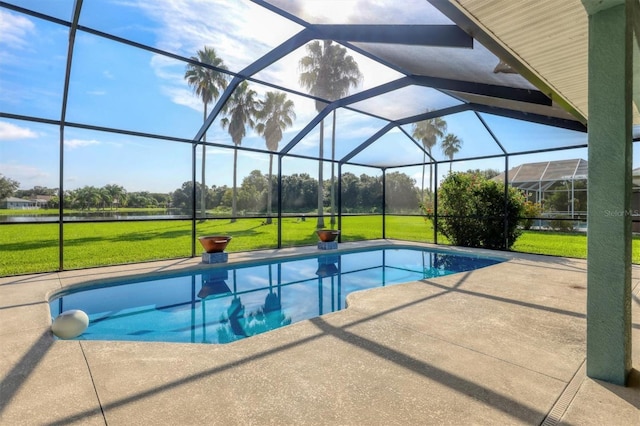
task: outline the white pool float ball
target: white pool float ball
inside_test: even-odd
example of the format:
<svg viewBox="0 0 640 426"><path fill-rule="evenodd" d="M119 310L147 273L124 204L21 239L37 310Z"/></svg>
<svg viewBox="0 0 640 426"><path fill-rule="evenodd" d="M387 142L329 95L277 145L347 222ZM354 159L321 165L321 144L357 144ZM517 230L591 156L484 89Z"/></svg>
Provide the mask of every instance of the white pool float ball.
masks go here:
<svg viewBox="0 0 640 426"><path fill-rule="evenodd" d="M89 318L87 314L81 310L69 310L60 314L53 322L51 328L54 335L62 339L71 339L77 337L85 331L89 323Z"/></svg>

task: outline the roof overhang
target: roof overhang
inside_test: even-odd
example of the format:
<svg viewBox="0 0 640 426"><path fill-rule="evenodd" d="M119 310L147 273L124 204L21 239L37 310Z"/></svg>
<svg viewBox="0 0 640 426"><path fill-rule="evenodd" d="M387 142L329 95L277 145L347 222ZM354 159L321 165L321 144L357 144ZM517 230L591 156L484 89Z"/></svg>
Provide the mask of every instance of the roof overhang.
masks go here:
<svg viewBox="0 0 640 426"><path fill-rule="evenodd" d="M588 14L624 3L624 0L564 0L560 2L552 0L541 0L533 2L518 2L487 0L429 0L433 5L550 97L553 101L566 109L579 120L586 124L588 113ZM635 10L634 75L640 75L640 5ZM634 84L633 126L640 126L640 83L636 77Z"/></svg>

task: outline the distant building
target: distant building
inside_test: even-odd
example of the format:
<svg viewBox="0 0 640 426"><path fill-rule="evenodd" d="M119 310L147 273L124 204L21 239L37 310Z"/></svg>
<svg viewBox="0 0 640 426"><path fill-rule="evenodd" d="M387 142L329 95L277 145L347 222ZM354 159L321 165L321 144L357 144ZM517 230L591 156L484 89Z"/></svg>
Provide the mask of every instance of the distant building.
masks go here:
<svg viewBox="0 0 640 426"><path fill-rule="evenodd" d="M580 159L574 159L522 164L510 169L508 175L509 184L522 190L530 201L543 204L555 193L566 192L566 207L560 211L550 212L569 214L572 218L577 216L586 217L588 161ZM632 170L632 181L633 191L631 201L631 215L633 223L633 232L640 233L640 167ZM502 182L504 181L504 172L492 179Z"/></svg>
<svg viewBox="0 0 640 426"><path fill-rule="evenodd" d="M568 214L573 218L576 215L586 215L588 162L582 159L572 159L522 164L510 169L507 177L509 185L521 189L530 201L542 204L547 212ZM503 183L505 177L504 172L492 179ZM554 200L554 206L544 206L549 200Z"/></svg>
<svg viewBox="0 0 640 426"><path fill-rule="evenodd" d="M29 200L13 197L9 197L0 201L0 208L5 209L33 209L37 208L36 202L33 200Z"/></svg>
<svg viewBox="0 0 640 426"><path fill-rule="evenodd" d="M54 197L51 195L36 195L30 200L35 203L37 208L46 208L48 204L51 200Z"/></svg>
<svg viewBox="0 0 640 426"><path fill-rule="evenodd" d="M0 201L0 209L20 209L29 210L34 209L45 208L50 201L54 197L49 195L38 195L28 200L20 198L13 197L9 197Z"/></svg>

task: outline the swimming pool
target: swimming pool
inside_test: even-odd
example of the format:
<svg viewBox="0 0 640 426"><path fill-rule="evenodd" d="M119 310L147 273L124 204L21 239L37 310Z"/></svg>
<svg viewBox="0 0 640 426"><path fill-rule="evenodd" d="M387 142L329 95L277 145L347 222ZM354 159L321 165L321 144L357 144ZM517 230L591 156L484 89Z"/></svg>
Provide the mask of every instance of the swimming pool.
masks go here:
<svg viewBox="0 0 640 426"><path fill-rule="evenodd" d="M113 340L212 343L227 343L345 308L346 295L355 291L430 278L481 268L502 262L502 259L415 248L377 248L357 251L324 253L311 257L291 258L248 264L229 265L189 271L178 274L157 275L144 279L124 279L106 284L85 287L57 295L49 302L52 318L69 309L81 309L89 315L90 325L78 340Z"/></svg>

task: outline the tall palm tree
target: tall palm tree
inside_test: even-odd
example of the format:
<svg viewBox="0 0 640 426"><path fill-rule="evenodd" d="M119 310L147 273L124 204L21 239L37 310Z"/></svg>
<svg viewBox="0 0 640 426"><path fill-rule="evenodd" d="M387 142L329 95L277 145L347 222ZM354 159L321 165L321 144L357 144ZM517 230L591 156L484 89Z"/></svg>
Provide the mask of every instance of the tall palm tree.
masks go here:
<svg viewBox="0 0 640 426"><path fill-rule="evenodd" d="M447 128L447 124L445 120L439 117L434 118L421 121L414 124L412 133L415 138L421 141L426 151L431 155L432 149L436 144L439 138L442 138ZM424 203L424 179L425 173L426 153L423 153L422 183L421 190L421 198ZM432 165L430 161L429 193L432 194L433 189L432 184L433 180Z"/></svg>
<svg viewBox="0 0 640 426"><path fill-rule="evenodd" d="M353 57L347 54L347 49L329 40L324 40L323 42L315 41L306 45L307 55L300 59L299 66L301 73L299 77L300 84L316 97L316 109L319 113L326 105L326 101L333 101L348 94L351 87L356 87L362 79L362 75L359 70L358 64ZM318 198L318 217L317 228L324 228L323 205L323 172L324 142L324 119L320 124L319 161ZM334 214L334 167L332 162L331 195L331 224L335 223ZM335 110L333 116L332 148L332 161L335 157Z"/></svg>
<svg viewBox="0 0 640 426"><path fill-rule="evenodd" d="M207 116L207 106L218 98L220 94L220 90L224 90L227 86L227 75L220 71L193 63L188 63L184 78L197 96L200 97L204 105L204 117L203 121L206 122ZM201 50L197 50L197 55L190 58L192 61L226 70L223 60L218 56L214 48L206 46ZM203 137L202 154L202 185L205 190L201 191L201 214L203 221L206 217L206 192L205 176L206 154L206 131Z"/></svg>
<svg viewBox="0 0 640 426"><path fill-rule="evenodd" d="M294 102L286 98L286 93L280 92L267 92L264 99L260 101L260 109L256 117L261 121L255 127L258 134L264 137L267 148L270 152L268 186L267 209L267 225L272 223L271 213L272 195L272 176L273 152L277 151L279 142L282 140L284 130L293 125L293 121L296 117L294 109Z"/></svg>
<svg viewBox="0 0 640 426"><path fill-rule="evenodd" d="M462 145L462 141L456 135L452 134L447 134L443 139L441 143L442 150L444 155L448 157L450 161L454 160L453 159L454 155L461 149ZM450 174L452 170L452 162L450 164Z"/></svg>
<svg viewBox="0 0 640 426"><path fill-rule="evenodd" d="M242 140L246 134L246 128L247 124L252 130L255 126L255 119L259 106L259 102L256 98L257 94L254 90L249 89L248 83L244 80L236 89L225 105L224 112L227 116L222 119L221 123L223 128L227 129L235 146L234 153L232 205L232 223L236 221L237 205L237 147L241 145Z"/></svg>

